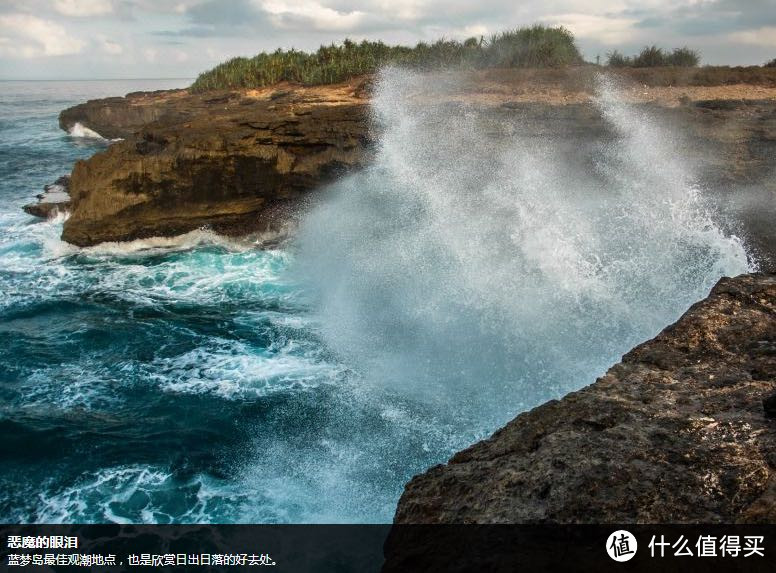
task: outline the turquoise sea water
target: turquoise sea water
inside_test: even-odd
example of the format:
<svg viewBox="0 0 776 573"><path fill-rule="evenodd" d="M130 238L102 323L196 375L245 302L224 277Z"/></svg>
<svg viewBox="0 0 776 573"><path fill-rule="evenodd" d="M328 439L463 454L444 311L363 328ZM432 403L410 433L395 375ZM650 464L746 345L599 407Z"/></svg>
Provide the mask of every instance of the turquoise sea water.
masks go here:
<svg viewBox="0 0 776 573"><path fill-rule="evenodd" d="M89 98L186 85L181 81L89 82L0 82L0 522L389 522L404 484L411 477L499 427L518 412L592 381L634 344L655 334L705 293L719 276L749 270L744 245L717 230L662 131L618 104L616 93L603 88L600 105L605 118L625 135L616 148L599 150L596 180L571 171L561 148L513 139L497 151L476 116L405 108L402 89L418 91L428 84L395 71L376 90L375 117L385 127L373 167L334 186L304 221L297 241L271 251L201 230L179 237L77 249L59 240L64 217L41 222L20 209L73 164L108 145L98 140L73 137L57 129L59 110Z"/></svg>
<svg viewBox="0 0 776 573"><path fill-rule="evenodd" d="M292 254L283 250L258 250L253 244L225 240L203 230L177 240L77 249L59 241L63 217L43 222L20 211L44 186L70 170L73 162L99 151L105 143L71 137L57 128L58 111L85 99L139 90L178 87L185 81L139 82L8 82L0 84L0 449L0 521L293 522L388 521L403 481L460 442L446 437L444 425L431 436L411 411L412 405L388 397L374 404L351 387L348 367L335 358L320 339L301 290L285 272Z"/></svg>

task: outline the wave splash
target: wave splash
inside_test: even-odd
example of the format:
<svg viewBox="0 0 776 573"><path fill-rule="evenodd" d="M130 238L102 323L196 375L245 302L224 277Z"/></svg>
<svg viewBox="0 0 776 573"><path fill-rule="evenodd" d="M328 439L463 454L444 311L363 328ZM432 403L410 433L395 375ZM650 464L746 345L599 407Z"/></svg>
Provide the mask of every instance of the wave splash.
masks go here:
<svg viewBox="0 0 776 573"><path fill-rule="evenodd" d="M105 138L101 135L95 131L85 126L79 122L77 122L68 129L68 134L73 137L104 140Z"/></svg>
<svg viewBox="0 0 776 573"><path fill-rule="evenodd" d="M109 143L121 141L124 139L122 138L106 138L96 131L86 126L79 122L75 122L68 130L68 135L73 138L83 140L92 140L92 141Z"/></svg>
<svg viewBox="0 0 776 573"><path fill-rule="evenodd" d="M639 108L623 103L616 86L602 77L594 103L606 126L606 137L595 139L550 127L561 123L550 117L537 124L513 111L496 111L445 102L453 86L402 70L388 69L377 80L373 116L380 135L374 165L334 186L327 200L315 208L301 228L299 267L316 296L326 341L372 384L465 412L461 419L499 424L520 411L589 383L635 344L654 335L705 294L719 277L752 270L741 240L724 234L681 152L676 134Z"/></svg>

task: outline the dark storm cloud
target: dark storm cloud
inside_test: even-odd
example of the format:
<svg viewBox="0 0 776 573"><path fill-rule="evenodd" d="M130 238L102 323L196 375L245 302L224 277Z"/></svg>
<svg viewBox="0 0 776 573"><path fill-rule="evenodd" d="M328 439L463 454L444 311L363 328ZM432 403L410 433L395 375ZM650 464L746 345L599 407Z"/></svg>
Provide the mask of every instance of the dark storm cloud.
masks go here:
<svg viewBox="0 0 776 573"><path fill-rule="evenodd" d="M184 13L184 18L188 25L178 30L166 30L153 32L156 35L165 36L216 37L249 36L259 34L269 34L273 32L273 26L268 17L267 13L250 0L208 0L202 3L192 5Z"/></svg>
<svg viewBox="0 0 776 573"><path fill-rule="evenodd" d="M653 28L669 30L691 36L697 36L727 33L776 25L776 0L750 0L746 1L726 0L719 0L715 2L709 2L683 6L667 10L663 16L656 16L644 10L631 10L624 13L642 18L634 26L638 28Z"/></svg>

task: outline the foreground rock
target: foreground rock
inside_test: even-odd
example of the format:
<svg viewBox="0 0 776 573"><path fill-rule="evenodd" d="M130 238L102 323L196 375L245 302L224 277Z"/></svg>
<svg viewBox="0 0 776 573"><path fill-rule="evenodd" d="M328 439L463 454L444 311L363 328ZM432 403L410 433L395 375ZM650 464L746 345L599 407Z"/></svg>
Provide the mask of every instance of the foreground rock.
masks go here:
<svg viewBox="0 0 776 573"><path fill-rule="evenodd" d="M395 523L495 523L518 522L613 523L692 523L776 523L776 421L774 417L776 386L776 273L721 279L706 299L694 305L675 323L653 339L633 349L593 385L518 416L491 437L457 454L445 465L437 466L409 481L396 510Z"/></svg>
<svg viewBox="0 0 776 573"><path fill-rule="evenodd" d="M299 89L292 92L277 89L254 92L211 94L193 97L181 92L129 96L122 104L111 99L103 109L94 101L79 110L66 110L60 117L64 127L74 120L103 135L126 137L105 151L75 165L71 181L72 217L64 224L63 239L76 245L85 246L107 241L120 241L180 234L204 226L225 234L243 234L255 231L277 230L305 192L362 163L367 139L367 103L358 94L357 83L328 90ZM110 131L108 121L118 118L123 131ZM144 124L146 115L156 119Z"/></svg>

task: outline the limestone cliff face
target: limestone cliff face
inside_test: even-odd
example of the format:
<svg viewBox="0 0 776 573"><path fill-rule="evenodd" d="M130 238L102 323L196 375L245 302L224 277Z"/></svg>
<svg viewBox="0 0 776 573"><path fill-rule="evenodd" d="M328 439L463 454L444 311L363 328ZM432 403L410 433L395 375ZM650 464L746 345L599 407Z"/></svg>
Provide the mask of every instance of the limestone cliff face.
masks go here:
<svg viewBox="0 0 776 573"><path fill-rule="evenodd" d="M437 466L409 481L398 505L394 523L493 523L518 522L613 523L710 523L755 522L776 523L776 274L755 274L720 280L706 299L698 303L655 338L635 348L591 386L520 415L489 438L455 455L447 464Z"/></svg>
<svg viewBox="0 0 776 573"><path fill-rule="evenodd" d="M88 101L64 110L59 114L59 127L67 132L77 123L90 127L104 137L110 139L130 137L144 126L162 118L176 118L180 120L192 115L203 109L210 97L195 98L190 96L186 90L171 90L152 92L134 92L122 97L111 97Z"/></svg>
<svg viewBox="0 0 776 573"><path fill-rule="evenodd" d="M369 77L333 86L310 87L279 85L262 89L192 94L185 90L129 94L122 98L97 99L62 111L59 124L66 130L78 122L106 137L124 139L74 167L70 189L70 219L64 224L63 239L80 246L160 235L172 236L206 225L221 233L239 234L282 226L307 192L366 162L370 149ZM776 239L776 229L772 224L772 210L761 208L776 196L776 180L772 176L772 158L776 152L776 89L774 82L758 85L679 86L673 77L669 87L659 82L648 88L642 82L624 89L625 98L663 117L670 125L681 125L688 142L687 155L710 188L719 190L722 202L729 201L741 215L743 236L768 269L776 264L771 247ZM597 71L585 68L565 70L496 70L429 76L428 82L445 86L432 102L447 98L452 113L462 112L457 106L472 106L489 117L495 134L511 124L523 136L552 139L575 148L582 169L595 158L595 147L613 135L591 100ZM422 95L413 103L423 106Z"/></svg>
<svg viewBox="0 0 776 573"><path fill-rule="evenodd" d="M366 102L354 94L354 85L324 93L308 90L213 94L192 97L178 92L156 94L156 104L146 101L139 105L131 95L122 103L109 101L107 106L94 102L77 113L68 109L60 119L65 126L79 116L84 124L104 135L123 135L126 139L74 166L70 186L72 216L64 225L63 240L82 246L108 241L122 241L158 235L176 235L206 225L221 233L241 233L272 228L285 219L278 214L299 199L306 191L363 162L368 138ZM145 124L146 116L157 118Z"/></svg>

